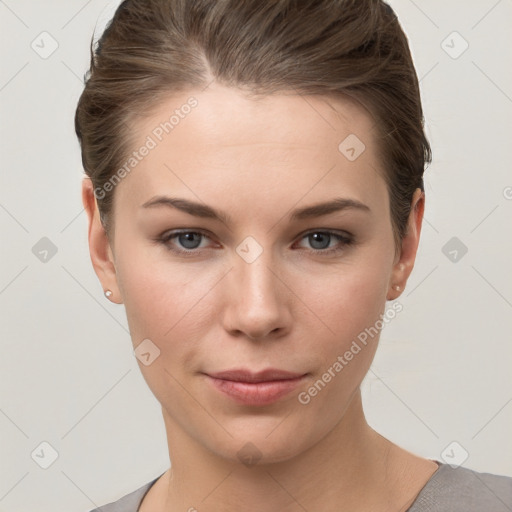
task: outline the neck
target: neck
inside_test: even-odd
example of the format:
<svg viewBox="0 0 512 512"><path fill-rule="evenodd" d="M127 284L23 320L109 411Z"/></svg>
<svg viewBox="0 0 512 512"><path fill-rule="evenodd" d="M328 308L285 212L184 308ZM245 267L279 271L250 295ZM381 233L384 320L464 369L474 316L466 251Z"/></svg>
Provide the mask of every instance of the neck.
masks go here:
<svg viewBox="0 0 512 512"><path fill-rule="evenodd" d="M370 428L365 419L362 407L360 390L357 388L340 422L317 443L291 457L276 461L263 457L256 465L245 465L236 457L228 458L220 456L199 443L163 410L170 451L171 469L162 478L158 512L173 512L177 510L213 510L220 512L229 512L242 509L247 512L289 512L302 510L345 511L367 510L385 501L396 492L396 486L390 485L395 477L389 466L392 460L396 461L394 445Z"/></svg>

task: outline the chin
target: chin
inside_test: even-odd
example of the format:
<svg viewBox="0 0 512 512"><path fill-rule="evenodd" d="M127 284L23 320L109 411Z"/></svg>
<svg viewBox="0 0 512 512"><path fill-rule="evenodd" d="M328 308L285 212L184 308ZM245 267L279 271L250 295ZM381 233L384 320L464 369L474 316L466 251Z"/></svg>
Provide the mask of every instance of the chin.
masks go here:
<svg viewBox="0 0 512 512"><path fill-rule="evenodd" d="M297 438L296 429L292 431L281 426L274 430L276 424L271 428L258 428L258 421L253 418L252 423L253 427L245 430L238 435L234 435L228 439L224 436L224 441L220 443L213 440L213 445L208 447L220 457L250 468L254 466L260 466L286 462L298 456L310 446L315 444L314 439L309 443L305 440Z"/></svg>

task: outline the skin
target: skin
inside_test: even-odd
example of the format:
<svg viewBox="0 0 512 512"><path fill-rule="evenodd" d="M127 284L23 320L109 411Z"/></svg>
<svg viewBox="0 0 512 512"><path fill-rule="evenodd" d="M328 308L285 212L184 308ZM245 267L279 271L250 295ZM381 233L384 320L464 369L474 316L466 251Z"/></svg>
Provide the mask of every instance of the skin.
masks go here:
<svg viewBox="0 0 512 512"><path fill-rule="evenodd" d="M359 387L373 360L378 341L377 335L307 404L300 404L296 395L312 386L362 332L382 317L387 302L398 298L400 293L392 288L398 284L402 291L413 268L420 237L425 195L418 189L414 194L407 232L400 252L395 252L387 189L379 165L373 118L362 106L349 99L277 94L251 100L239 90L212 84L205 91L191 90L169 97L154 113L134 126L138 149L155 128L193 95L200 103L116 186L113 216L115 229L108 238L101 224L90 180L83 180L83 201L89 220L88 236L92 263L103 288L113 291L111 300L125 306L134 348L149 338L161 353L148 367L138 362L147 384L161 404L172 466L153 486L142 503L141 511L233 511L258 512L406 510L438 467L435 462L417 456L388 441L366 424ZM239 367L257 370L272 367L308 374L301 387L268 406L243 406L216 390L200 372L214 372ZM158 194L202 202L230 215L230 223L193 216L169 207L144 208L140 206ZM290 211L336 197L355 198L370 207L370 212L349 209L311 219L289 222ZM349 161L337 147L350 134L356 134L367 148L355 161ZM250 264L235 251L248 235L255 239L263 252ZM161 235L179 229L206 231L206 237L189 240L176 237L166 243L154 241ZM350 233L356 242L343 247L335 237L317 241L305 235L313 231ZM236 454L250 441L262 456L256 465L246 465ZM169 248L197 251L192 257L173 253ZM338 246L341 251L328 255L321 251Z"/></svg>

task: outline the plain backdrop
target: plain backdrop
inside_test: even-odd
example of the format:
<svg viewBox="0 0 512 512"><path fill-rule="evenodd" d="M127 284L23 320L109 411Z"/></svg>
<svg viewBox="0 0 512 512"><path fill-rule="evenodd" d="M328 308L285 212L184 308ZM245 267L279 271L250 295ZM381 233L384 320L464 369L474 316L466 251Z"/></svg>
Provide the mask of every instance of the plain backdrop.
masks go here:
<svg viewBox="0 0 512 512"><path fill-rule="evenodd" d="M86 215L81 204L80 187L83 171L72 119L89 59L89 42L95 28L102 28L118 3L101 0L0 0L1 67L0 72L0 154L1 176L0 198L1 252L0 299L1 320L0 395L0 511L87 511L132 491L167 470L169 461L160 406L144 382L133 354L123 307L106 300L89 258ZM474 0L462 2L396 0L391 2L409 38L421 86L423 103L434 159L425 174L426 198L425 219L415 268L400 301L405 309L383 330L377 355L362 388L365 409L370 425L392 441L422 456L447 462L450 457L470 469L512 476L512 387L510 370L512 351L512 174L510 166L512 99L510 0Z"/></svg>

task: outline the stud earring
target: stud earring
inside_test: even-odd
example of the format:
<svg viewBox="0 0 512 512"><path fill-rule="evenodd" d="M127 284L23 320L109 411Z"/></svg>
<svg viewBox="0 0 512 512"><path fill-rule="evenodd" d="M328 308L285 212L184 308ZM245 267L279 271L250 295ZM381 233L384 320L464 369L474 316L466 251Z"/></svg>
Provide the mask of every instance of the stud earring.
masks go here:
<svg viewBox="0 0 512 512"><path fill-rule="evenodd" d="M393 288L394 290L399 291L401 290L401 287L398 285L394 285Z"/></svg>
<svg viewBox="0 0 512 512"><path fill-rule="evenodd" d="M109 299L110 299L111 295L112 297L113 292L110 290L106 290L104 293L105 297Z"/></svg>

